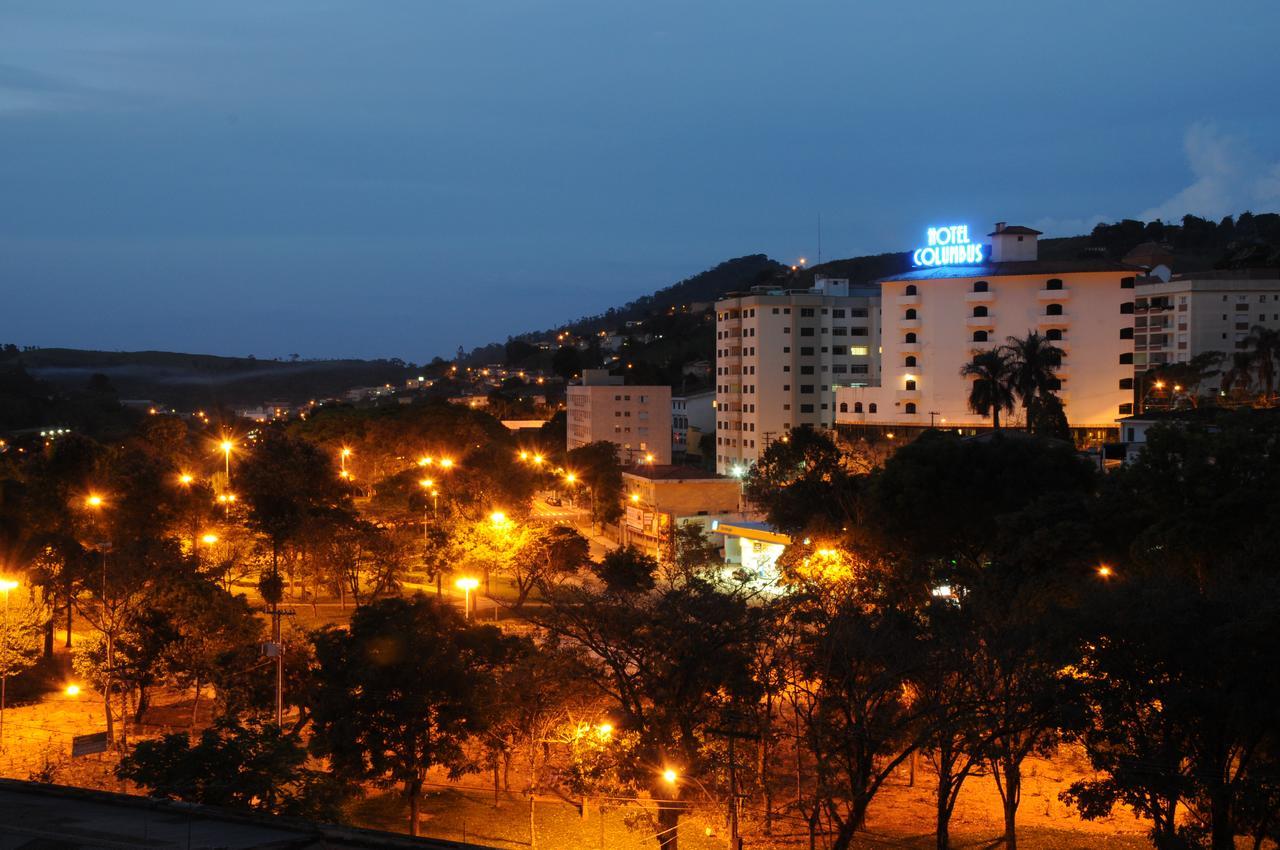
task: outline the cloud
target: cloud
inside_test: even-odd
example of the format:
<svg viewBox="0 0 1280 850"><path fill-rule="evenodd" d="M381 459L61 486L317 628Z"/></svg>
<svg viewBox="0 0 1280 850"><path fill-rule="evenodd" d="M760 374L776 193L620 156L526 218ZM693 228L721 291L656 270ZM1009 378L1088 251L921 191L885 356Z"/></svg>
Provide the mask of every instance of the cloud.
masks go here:
<svg viewBox="0 0 1280 850"><path fill-rule="evenodd" d="M1178 220L1186 213L1209 218L1218 218L1248 210L1268 209L1280 204L1280 162L1269 163L1242 138L1224 133L1211 123L1201 122L1189 127L1184 138L1184 147L1193 182L1167 200L1142 212L1138 217L1143 220L1159 219Z"/></svg>

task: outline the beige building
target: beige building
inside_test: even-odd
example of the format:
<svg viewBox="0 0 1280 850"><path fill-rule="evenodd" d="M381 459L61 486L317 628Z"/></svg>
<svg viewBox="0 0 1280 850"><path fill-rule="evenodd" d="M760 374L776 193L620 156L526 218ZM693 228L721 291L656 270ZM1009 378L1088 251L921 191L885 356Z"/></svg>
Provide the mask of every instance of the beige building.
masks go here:
<svg viewBox="0 0 1280 850"><path fill-rule="evenodd" d="M1216 351L1228 356L1223 368L1229 367L1229 354L1242 349L1254 325L1280 329L1280 268L1207 271L1160 277L1139 277L1135 291L1135 310L1133 320L1133 363L1135 379L1151 368L1185 362L1202 353ZM1201 394L1215 392L1221 383L1217 376L1198 389Z"/></svg>
<svg viewBox="0 0 1280 850"><path fill-rule="evenodd" d="M811 290L788 290L774 286L759 286L746 293L730 295L716 302L716 468L719 473L740 475L753 464L770 441L803 424L826 429L835 423L836 392L839 387L874 385L879 382L880 299L877 288L851 288L847 279L818 278Z"/></svg>
<svg viewBox="0 0 1280 850"><path fill-rule="evenodd" d="M609 375L608 370L589 370L583 372L582 382L566 387L567 429L567 446L569 450L595 441L609 441L618 445L620 458L624 464L646 462L657 464L671 464L671 388L667 386L625 386L621 377Z"/></svg>
<svg viewBox="0 0 1280 850"><path fill-rule="evenodd" d="M915 252L917 262L958 256L973 264L924 267L882 282L882 378L879 386L840 389L837 393L837 422L853 428L906 431L934 426L977 428L990 425L990 419L971 412L968 406L971 381L959 372L975 353L1038 330L1065 351L1060 393L1070 425L1096 441L1114 435L1118 418L1132 413L1132 339L1136 276L1145 269L1107 260L1042 261L1038 257L1037 230L999 224L990 236L990 245L946 245L947 253L925 249ZM1010 425L1020 423L1021 412L1015 410Z"/></svg>
<svg viewBox="0 0 1280 850"><path fill-rule="evenodd" d="M696 468L669 466L636 467L623 473L623 514L621 543L635 545L653 556L662 555L670 542L672 530L688 523L696 523L709 531L711 522L716 518L736 516L739 509L741 488L739 481Z"/></svg>

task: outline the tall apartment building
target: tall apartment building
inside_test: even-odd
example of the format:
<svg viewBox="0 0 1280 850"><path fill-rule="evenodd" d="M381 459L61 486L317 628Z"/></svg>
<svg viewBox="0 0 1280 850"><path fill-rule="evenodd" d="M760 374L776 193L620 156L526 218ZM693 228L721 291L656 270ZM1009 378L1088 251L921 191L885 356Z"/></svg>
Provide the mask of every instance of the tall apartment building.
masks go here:
<svg viewBox="0 0 1280 850"><path fill-rule="evenodd" d="M971 381L959 372L975 353L1038 330L1066 352L1059 378L1068 422L1096 440L1115 434L1117 418L1132 412L1134 285L1143 268L1101 259L1046 261L1038 259L1037 230L1000 223L990 235L990 245L968 243L967 227L932 229L929 247L915 252L916 270L881 282L883 310L882 379L877 386L838 390L836 421L855 430L902 431L938 426L970 428L990 427L990 420L968 409Z"/></svg>
<svg viewBox="0 0 1280 850"><path fill-rule="evenodd" d="M1150 368L1185 362L1202 353L1216 351L1228 356L1243 347L1253 327L1280 328L1280 269L1217 270L1160 277L1140 277L1137 281L1133 322L1133 363L1135 378L1139 378ZM1213 377L1198 389L1201 394L1216 391L1220 384L1219 377Z"/></svg>
<svg viewBox="0 0 1280 850"><path fill-rule="evenodd" d="M662 465L671 464L671 388L667 386L638 386L624 385L622 377L612 376L604 369L584 370L581 383L566 387L567 427L567 449L571 450L591 442L608 441L619 445L619 457L623 463L647 462Z"/></svg>
<svg viewBox="0 0 1280 850"><path fill-rule="evenodd" d="M879 383L880 297L876 287L852 288L845 279L818 278L811 290L789 290L775 286L759 286L746 293L728 295L717 302L716 413L716 470L722 474L741 474L756 461L770 441L803 424L826 429L835 423L836 392L839 387L869 385Z"/></svg>

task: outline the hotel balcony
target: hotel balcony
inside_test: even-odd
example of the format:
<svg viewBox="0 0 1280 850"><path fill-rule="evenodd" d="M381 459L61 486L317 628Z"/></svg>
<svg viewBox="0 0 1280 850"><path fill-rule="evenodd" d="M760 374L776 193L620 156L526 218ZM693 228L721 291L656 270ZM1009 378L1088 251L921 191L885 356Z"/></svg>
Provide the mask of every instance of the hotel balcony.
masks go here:
<svg viewBox="0 0 1280 850"><path fill-rule="evenodd" d="M992 314L987 316L970 316L966 318L966 327L973 329L989 329L994 327L995 323L995 318Z"/></svg>
<svg viewBox="0 0 1280 850"><path fill-rule="evenodd" d="M983 303L981 304L992 303L995 299L995 293L990 291L985 292L970 292L965 294L964 299L967 303Z"/></svg>
<svg viewBox="0 0 1280 850"><path fill-rule="evenodd" d="M921 346L919 342L915 342L909 343L905 342L898 345L898 350L904 353L917 353L921 350Z"/></svg>
<svg viewBox="0 0 1280 850"><path fill-rule="evenodd" d="M912 319L900 318L897 323L898 327L909 330L919 329L921 326L921 320L918 318Z"/></svg>
<svg viewBox="0 0 1280 850"><path fill-rule="evenodd" d="M896 298L896 304L903 306L919 306L920 302L920 296L918 292L915 294L905 295L898 295Z"/></svg>
<svg viewBox="0 0 1280 850"><path fill-rule="evenodd" d="M1041 289L1037 291L1037 298L1041 301L1050 301L1065 300L1069 298L1070 290L1064 288L1055 290L1051 289Z"/></svg>
<svg viewBox="0 0 1280 850"><path fill-rule="evenodd" d="M1069 324L1070 320L1070 315L1065 313L1054 315L1042 314L1037 317L1037 325L1042 328L1051 327L1060 327Z"/></svg>
<svg viewBox="0 0 1280 850"><path fill-rule="evenodd" d="M914 401L919 401L921 398L921 391L918 389L911 390L903 389L895 392L894 400L899 402Z"/></svg>

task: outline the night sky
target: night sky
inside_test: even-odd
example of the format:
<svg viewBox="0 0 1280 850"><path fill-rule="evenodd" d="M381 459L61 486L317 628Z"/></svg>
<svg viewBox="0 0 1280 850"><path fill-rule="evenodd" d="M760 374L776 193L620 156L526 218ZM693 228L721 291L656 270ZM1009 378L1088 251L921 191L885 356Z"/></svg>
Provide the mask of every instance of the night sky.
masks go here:
<svg viewBox="0 0 1280 850"><path fill-rule="evenodd" d="M519 2L512 0L273 0L79 2L7 0L0 5L0 342L114 349L162 349L259 356L396 356L415 361L603 310L734 256L762 251L782 260L816 256L819 214L825 259L915 247L929 224L968 223L983 234L997 218L1068 236L1104 219L1280 210L1280 60L1275 48L1280 3L1193 0L987 3L798 0Z"/></svg>

